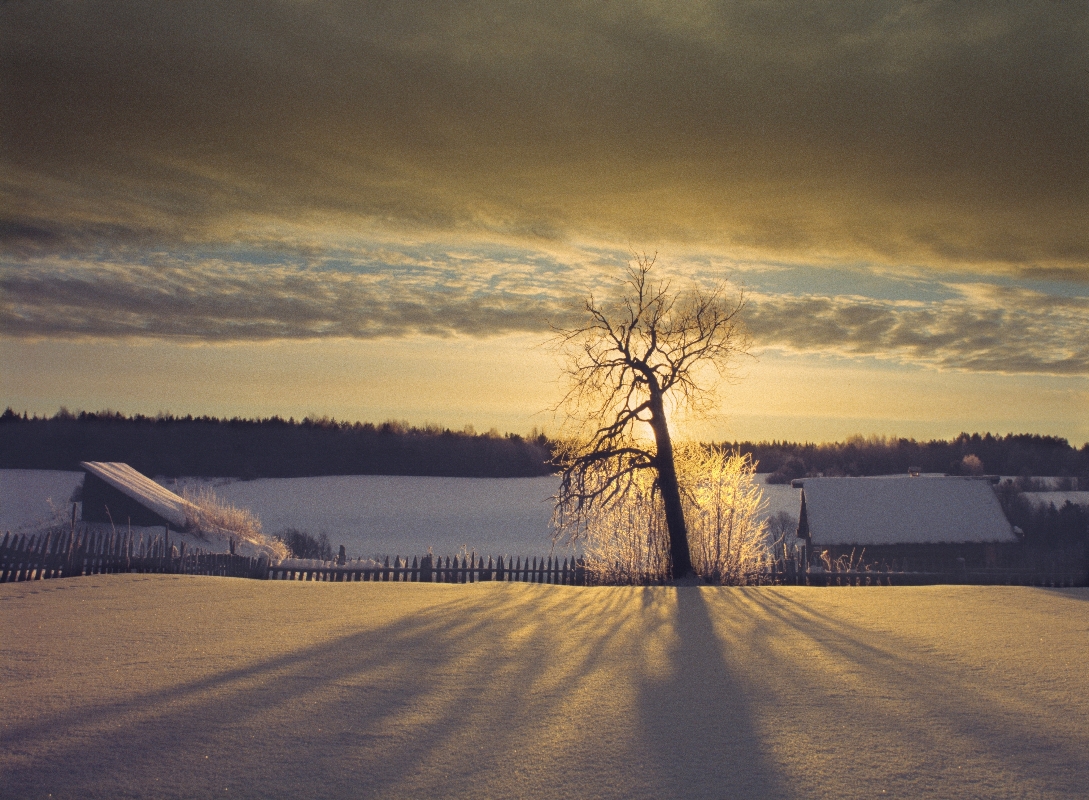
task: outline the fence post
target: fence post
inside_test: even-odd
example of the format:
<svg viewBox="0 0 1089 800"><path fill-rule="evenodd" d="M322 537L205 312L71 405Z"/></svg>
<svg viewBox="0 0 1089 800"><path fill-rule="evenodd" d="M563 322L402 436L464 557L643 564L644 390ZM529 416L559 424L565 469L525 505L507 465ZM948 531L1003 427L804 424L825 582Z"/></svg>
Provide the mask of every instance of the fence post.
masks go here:
<svg viewBox="0 0 1089 800"><path fill-rule="evenodd" d="M421 570L420 579L425 582L433 582L433 555L429 552L421 559Z"/></svg>

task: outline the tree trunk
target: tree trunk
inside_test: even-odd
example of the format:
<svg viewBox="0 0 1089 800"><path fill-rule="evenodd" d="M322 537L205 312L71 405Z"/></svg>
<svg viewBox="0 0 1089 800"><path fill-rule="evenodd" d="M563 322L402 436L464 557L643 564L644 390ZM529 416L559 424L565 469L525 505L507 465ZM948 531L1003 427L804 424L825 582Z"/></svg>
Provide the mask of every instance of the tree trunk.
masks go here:
<svg viewBox="0 0 1089 800"><path fill-rule="evenodd" d="M662 495L670 546L670 561L671 577L675 580L690 575L693 571L680 491L675 465L671 439L664 410L663 399L661 393L652 393L650 400L651 412L650 424L656 440L656 461L659 489Z"/></svg>

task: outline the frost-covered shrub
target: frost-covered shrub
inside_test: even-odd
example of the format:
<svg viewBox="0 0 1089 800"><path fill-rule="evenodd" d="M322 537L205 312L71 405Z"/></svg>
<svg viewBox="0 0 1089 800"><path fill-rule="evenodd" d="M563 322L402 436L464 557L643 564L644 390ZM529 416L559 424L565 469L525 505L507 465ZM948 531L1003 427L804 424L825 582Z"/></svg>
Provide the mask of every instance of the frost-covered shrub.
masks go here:
<svg viewBox="0 0 1089 800"><path fill-rule="evenodd" d="M675 458L681 485L690 551L696 574L709 582L742 585L759 582L773 558L766 524L760 517L765 503L760 486L755 481L755 466L749 457L715 448L707 449L693 445L679 447ZM650 471L637 472L621 493L578 517L581 527L574 531L558 526L556 535L581 541L586 571L593 582L609 584L643 583L665 579L669 573L669 542L664 510Z"/></svg>
<svg viewBox="0 0 1089 800"><path fill-rule="evenodd" d="M710 582L732 585L746 585L759 582L772 561L767 524L761 515L766 503L761 487L755 482L755 466L749 456L716 448L692 448L685 452L680 460L690 550L695 572Z"/></svg>
<svg viewBox="0 0 1089 800"><path fill-rule="evenodd" d="M609 502L598 506L584 516L584 527L580 535L583 545L583 559L590 582L606 584L628 584L662 580L669 574L669 557L668 533L660 496L654 489L651 475L645 471L635 475L624 491Z"/></svg>

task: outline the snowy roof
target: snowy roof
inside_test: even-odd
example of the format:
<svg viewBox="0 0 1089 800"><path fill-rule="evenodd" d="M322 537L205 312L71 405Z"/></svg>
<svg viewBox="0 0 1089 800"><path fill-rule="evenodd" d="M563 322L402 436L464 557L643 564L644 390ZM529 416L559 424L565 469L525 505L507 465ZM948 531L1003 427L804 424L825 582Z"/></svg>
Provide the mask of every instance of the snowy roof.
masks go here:
<svg viewBox="0 0 1089 800"><path fill-rule="evenodd" d="M119 462L80 462L80 466L90 474L94 475L124 494L160 516L179 529L184 529L186 522L186 512L194 508L192 504L180 496L168 490L126 464Z"/></svg>
<svg viewBox="0 0 1089 800"><path fill-rule="evenodd" d="M810 540L815 545L868 545L967 542L1016 542L1017 538L1004 515L990 481L964 477L921 477L893 476L853 478L807 478L801 481L803 510L808 524Z"/></svg>

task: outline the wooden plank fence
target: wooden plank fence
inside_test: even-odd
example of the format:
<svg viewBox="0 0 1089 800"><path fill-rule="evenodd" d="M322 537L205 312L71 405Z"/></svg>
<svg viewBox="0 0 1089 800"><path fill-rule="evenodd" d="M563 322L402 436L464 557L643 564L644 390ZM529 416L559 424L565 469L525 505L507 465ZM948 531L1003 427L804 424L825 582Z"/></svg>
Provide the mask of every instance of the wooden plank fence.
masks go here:
<svg viewBox="0 0 1089 800"><path fill-rule="evenodd" d="M352 564L304 567L294 566L269 566L268 577L273 580L340 581L354 582L365 581L432 582L441 583L470 583L490 581L534 583L577 586L586 585L586 572L581 562L572 557L560 561L558 557L515 559L489 556L487 562L474 554L459 557L435 557L429 554L422 557L413 557L411 565L406 558L396 556L391 563L387 555L384 564L360 566Z"/></svg>
<svg viewBox="0 0 1089 800"><path fill-rule="evenodd" d="M454 583L471 583L493 581L585 586L600 582L574 557L525 558L464 556L436 557L429 554L422 557L385 559L384 564L330 564L319 566L270 566L265 558L187 550L184 542L179 547L171 543L168 532L157 536L136 536L130 532L104 531L75 527L69 530L30 536L6 534L0 539L0 583L125 572L187 574L259 579L345 582L378 581ZM751 583L778 585L837 586L910 586L944 584L1011 585L1050 587L1083 586L1089 584L1085 572L1048 572L1001 569L977 571L901 571L848 569L818 570L788 559L775 564L766 572L751 576ZM660 577L628 582L643 585L662 584Z"/></svg>
<svg viewBox="0 0 1089 800"><path fill-rule="evenodd" d="M7 533L0 539L0 583L8 582L126 572L187 574L235 577L263 578L267 576L267 560L231 554L207 553L200 550L186 552L185 542L179 547L172 544L166 531L162 536L137 536L130 532L102 531L74 527L70 530L30 536Z"/></svg>

